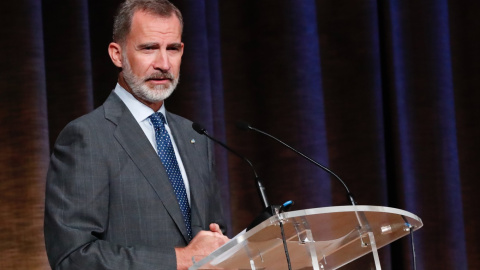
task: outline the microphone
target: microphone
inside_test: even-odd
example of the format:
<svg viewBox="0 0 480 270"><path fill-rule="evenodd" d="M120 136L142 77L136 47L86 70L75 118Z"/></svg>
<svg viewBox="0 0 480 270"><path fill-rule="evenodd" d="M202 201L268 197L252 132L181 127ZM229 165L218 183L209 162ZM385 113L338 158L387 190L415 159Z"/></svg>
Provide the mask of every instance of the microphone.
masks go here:
<svg viewBox="0 0 480 270"><path fill-rule="evenodd" d="M270 206L266 197L265 190L263 184L259 178L253 165L249 160L232 149L222 142L214 138L209 135L204 127L197 123L192 123L192 128L201 135L205 135L206 137L219 144L229 151L242 159L248 163L252 169L254 173L255 179L259 193L265 208L252 222L246 229L247 232L265 220L276 214L278 212L279 213L284 210L289 208L293 203L292 201L288 201L281 206ZM291 263L284 231L283 224L280 220L281 231L283 244L288 265L288 269L291 270Z"/></svg>
<svg viewBox="0 0 480 270"><path fill-rule="evenodd" d="M329 169L297 150L292 147L279 139L269 134L254 127L247 123L242 121L238 121L236 124L237 128L241 129L242 130L252 130L270 138L283 145L294 152L301 156L322 169L328 173L336 178L344 187L347 193L347 197L350 202L355 207L356 203L353 197L353 196L345 183L339 176Z"/></svg>
<svg viewBox="0 0 480 270"><path fill-rule="evenodd" d="M260 197L265 208L269 208L270 205L269 205L267 197L266 198L265 188L256 171L252 163L245 157L241 155L236 151L229 147L225 144L209 135L205 128L199 124L197 123L192 123L192 128L198 133L202 135L204 135L211 140L219 144L226 149L240 158L247 162L252 169L254 174L254 178L256 182L257 187Z"/></svg>

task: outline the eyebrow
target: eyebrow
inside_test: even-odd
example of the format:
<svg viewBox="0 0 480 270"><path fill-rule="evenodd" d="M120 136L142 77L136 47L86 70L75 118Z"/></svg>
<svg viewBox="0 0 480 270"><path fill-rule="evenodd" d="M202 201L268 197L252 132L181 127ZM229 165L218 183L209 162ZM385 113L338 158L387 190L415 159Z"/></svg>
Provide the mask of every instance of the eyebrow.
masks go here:
<svg viewBox="0 0 480 270"><path fill-rule="evenodd" d="M180 43L170 43L172 44L168 44L167 47L169 48L173 48L178 49L182 47L182 44Z"/></svg>
<svg viewBox="0 0 480 270"><path fill-rule="evenodd" d="M140 49L151 48L158 48L160 47L159 43L155 42L152 42L148 43L139 44L136 49L142 50ZM182 47L182 44L180 43L172 43L167 45L167 48L175 48L177 49Z"/></svg>
<svg viewBox="0 0 480 270"><path fill-rule="evenodd" d="M139 44L137 47L137 49L142 50L140 49L151 48L157 48L161 46L159 44L155 42L150 42L152 43L147 43Z"/></svg>

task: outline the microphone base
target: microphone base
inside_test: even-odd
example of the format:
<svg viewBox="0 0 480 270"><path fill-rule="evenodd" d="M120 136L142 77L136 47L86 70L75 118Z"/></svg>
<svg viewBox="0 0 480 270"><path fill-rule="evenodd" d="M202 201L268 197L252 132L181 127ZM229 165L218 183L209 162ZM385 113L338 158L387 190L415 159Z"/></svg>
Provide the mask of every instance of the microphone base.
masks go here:
<svg viewBox="0 0 480 270"><path fill-rule="evenodd" d="M270 205L261 212L260 215L257 216L247 228L246 231L248 231L267 219L277 214L277 212L280 207L280 205Z"/></svg>

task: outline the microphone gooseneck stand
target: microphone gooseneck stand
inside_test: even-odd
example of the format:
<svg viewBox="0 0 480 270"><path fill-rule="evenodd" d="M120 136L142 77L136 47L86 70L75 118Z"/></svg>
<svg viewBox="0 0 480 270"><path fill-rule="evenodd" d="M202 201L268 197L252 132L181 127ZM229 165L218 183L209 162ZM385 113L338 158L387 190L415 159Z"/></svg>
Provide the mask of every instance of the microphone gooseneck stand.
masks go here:
<svg viewBox="0 0 480 270"><path fill-rule="evenodd" d="M200 134L205 136L216 143L217 143L232 153L246 162L251 167L254 174L254 177L259 195L263 204L264 208L266 208L270 207L265 191L265 188L254 167L250 160L249 160L245 157L222 142L209 135L205 128L199 124L197 123L193 123L192 126L193 129Z"/></svg>
<svg viewBox="0 0 480 270"><path fill-rule="evenodd" d="M347 193L347 197L350 202L354 207L356 204L353 195L345 183L339 176L329 169L297 150L292 147L279 139L263 131L251 126L251 125L247 123L242 121L238 121L236 125L239 129L244 130L252 130L265 136L266 136L283 145L292 151L296 153L309 161L322 169L328 173L336 178L344 187Z"/></svg>
<svg viewBox="0 0 480 270"><path fill-rule="evenodd" d="M271 206L268 202L267 197L265 193L265 188L256 171L252 163L245 157L222 142L209 135L204 127L197 123L192 123L192 128L198 133L205 136L211 140L219 144L223 147L229 151L242 159L248 163L253 170L256 183L258 191L265 209L264 209L260 215L256 217L252 223L247 227L247 231L251 229L260 223L281 211L290 207L293 203L292 201L288 201L279 207L275 206ZM288 268L290 270L292 269L285 236L283 228L283 221L280 220L280 224L281 228L283 244L285 252Z"/></svg>
<svg viewBox="0 0 480 270"><path fill-rule="evenodd" d="M309 161L322 169L328 173L333 176L343 185L345 189L347 194L346 194L348 199L352 205L352 206L356 206L356 202L352 194L347 186L343 180L339 176L329 169L297 150L292 147L274 136L256 128L247 123L239 120L236 124L237 128L244 130L252 130L265 136L281 144ZM410 232L411 240L411 244L413 265L413 269L416 269L416 262L414 242L413 235L413 227L408 223L406 223ZM366 220L366 216L365 218L363 214L361 219Z"/></svg>

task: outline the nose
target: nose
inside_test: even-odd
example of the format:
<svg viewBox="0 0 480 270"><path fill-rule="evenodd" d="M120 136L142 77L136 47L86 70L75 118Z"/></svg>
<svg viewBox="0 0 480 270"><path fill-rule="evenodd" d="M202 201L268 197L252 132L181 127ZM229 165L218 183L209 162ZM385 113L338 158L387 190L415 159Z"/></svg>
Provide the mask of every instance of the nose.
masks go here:
<svg viewBox="0 0 480 270"><path fill-rule="evenodd" d="M168 55L166 51L159 50L154 60L153 64L153 68L157 70L160 70L165 72L170 70L170 64Z"/></svg>

